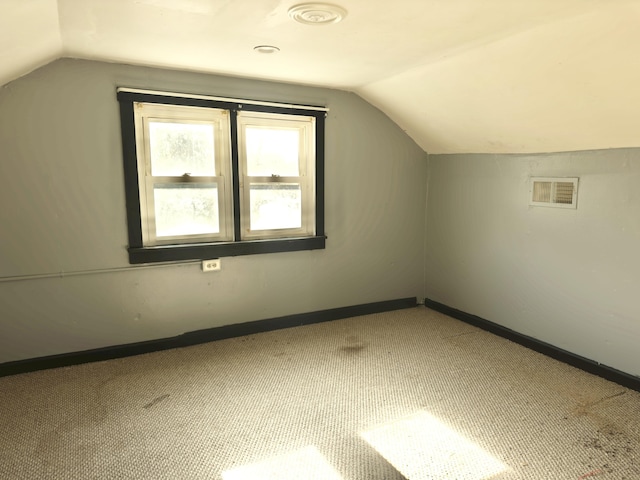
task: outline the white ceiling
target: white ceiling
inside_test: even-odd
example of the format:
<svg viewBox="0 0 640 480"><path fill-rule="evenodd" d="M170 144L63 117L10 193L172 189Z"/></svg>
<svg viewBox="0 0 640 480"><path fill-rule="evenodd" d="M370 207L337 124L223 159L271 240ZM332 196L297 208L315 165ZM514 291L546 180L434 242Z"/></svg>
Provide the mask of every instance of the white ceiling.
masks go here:
<svg viewBox="0 0 640 480"><path fill-rule="evenodd" d="M384 111L429 153L479 152L516 153L640 146L640 0L331 0L349 11L342 23L318 26L300 25L289 18L287 10L302 0L0 0L0 85L62 56L183 69L338 88L353 91ZM280 52L269 55L255 53L252 47L263 44L279 46Z"/></svg>

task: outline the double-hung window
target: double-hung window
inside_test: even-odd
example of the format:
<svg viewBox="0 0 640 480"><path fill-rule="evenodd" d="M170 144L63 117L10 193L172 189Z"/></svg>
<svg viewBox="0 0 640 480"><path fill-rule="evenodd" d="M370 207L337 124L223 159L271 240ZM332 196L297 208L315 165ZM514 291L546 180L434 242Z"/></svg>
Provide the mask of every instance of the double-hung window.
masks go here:
<svg viewBox="0 0 640 480"><path fill-rule="evenodd" d="M314 229L315 186L313 182L314 156L314 141L313 132L316 120L312 117L297 117L256 112L240 112L238 116L239 158L241 201L241 235L243 239L256 238L282 237L312 234Z"/></svg>
<svg viewBox="0 0 640 480"><path fill-rule="evenodd" d="M325 109L232 100L119 89L129 233L129 259L134 263L216 258L226 256L324 248L323 166Z"/></svg>
<svg viewBox="0 0 640 480"><path fill-rule="evenodd" d="M217 109L207 109L185 106L170 106L157 104L135 103L134 107L136 138L137 163L143 245L150 246L205 241L223 241L232 239L232 227L230 222L231 202L227 192L231 192L229 157L229 142L224 140L229 130L228 112Z"/></svg>

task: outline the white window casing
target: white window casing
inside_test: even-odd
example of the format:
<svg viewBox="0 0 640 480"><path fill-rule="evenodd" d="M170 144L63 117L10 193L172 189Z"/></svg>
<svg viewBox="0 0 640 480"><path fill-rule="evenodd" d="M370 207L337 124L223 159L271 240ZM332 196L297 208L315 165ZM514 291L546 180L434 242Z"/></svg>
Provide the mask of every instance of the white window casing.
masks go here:
<svg viewBox="0 0 640 480"><path fill-rule="evenodd" d="M188 241L195 242L231 240L233 233L232 220L230 173L229 114L224 110L187 106L135 103L136 146L138 153L138 180L140 191L140 202L143 242L145 246L173 244ZM214 154L211 160L211 171L206 174L199 172L177 171L170 175L155 175L151 147L150 124L173 124L210 126L213 136ZM156 202L154 193L156 188L203 188L208 186L217 189L218 232L196 233L183 232L179 233L159 235Z"/></svg>
<svg viewBox="0 0 640 480"><path fill-rule="evenodd" d="M314 179L315 163L315 118L311 116L277 114L247 111L238 112L238 143L241 207L241 239L280 238L310 236L315 235L315 183ZM286 167L282 173L275 163L271 171L268 166L263 166L258 173L252 172L249 164L248 145L247 139L249 130L254 132L264 130L265 135L289 132L297 138L297 171L292 171L291 166ZM256 221L255 203L251 200L252 193L257 194L260 189L284 192L288 189L292 191L299 191L300 210L299 224L292 220L287 223L285 211L276 214L266 222ZM283 150L286 146L283 142L280 146ZM285 224L279 225L279 220ZM290 157L293 152L288 152Z"/></svg>

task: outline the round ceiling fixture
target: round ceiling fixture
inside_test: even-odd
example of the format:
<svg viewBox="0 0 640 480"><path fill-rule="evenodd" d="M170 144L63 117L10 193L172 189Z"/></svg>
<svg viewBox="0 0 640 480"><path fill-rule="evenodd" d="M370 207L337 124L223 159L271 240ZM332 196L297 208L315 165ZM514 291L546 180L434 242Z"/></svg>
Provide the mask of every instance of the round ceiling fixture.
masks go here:
<svg viewBox="0 0 640 480"><path fill-rule="evenodd" d="M255 51L262 54L272 54L277 52L281 50L278 47L270 45L259 45L254 47L254 51Z"/></svg>
<svg viewBox="0 0 640 480"><path fill-rule="evenodd" d="M309 25L325 25L339 22L347 15L347 11L341 7L332 4L322 3L304 3L292 7L288 10L289 16L297 22Z"/></svg>

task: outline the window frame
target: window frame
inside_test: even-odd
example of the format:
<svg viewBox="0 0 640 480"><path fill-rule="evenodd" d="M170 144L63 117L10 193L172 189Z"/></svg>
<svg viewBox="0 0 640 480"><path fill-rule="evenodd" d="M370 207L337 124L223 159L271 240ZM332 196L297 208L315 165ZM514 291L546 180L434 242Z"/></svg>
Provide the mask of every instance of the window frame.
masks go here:
<svg viewBox="0 0 640 480"><path fill-rule="evenodd" d="M201 260L232 256L321 249L325 249L324 214L324 146L326 107L292 105L204 96L179 94L122 88L117 88L117 97L120 107L123 159L127 214L129 263L134 264L176 261ZM144 224L139 183L144 177L138 158L138 150L145 147L137 144L136 134L135 103L143 103L173 106L201 107L228 111L231 143L230 200L232 212L232 239L199 243L172 243L158 242L154 245L145 245L143 235ZM315 129L312 140L315 147L314 179L311 191L316 195L313 210L315 218L313 230L303 236L286 236L275 238L262 238L258 236L243 239L241 220L241 181L239 153L238 112L251 112L289 116L314 117Z"/></svg>
<svg viewBox="0 0 640 480"><path fill-rule="evenodd" d="M297 120L289 115L274 115L268 116L261 112L244 112L238 112L238 124L239 181L241 193L241 229L242 239L277 238L284 238L305 235L313 235L315 226L310 212L314 207L315 189L313 184L309 180L309 172L314 169L313 151L315 150L314 140L311 129L315 129L314 117L305 116L302 120ZM295 130L299 131L298 166L299 172L297 176L250 176L248 171L246 145L244 140L247 127L275 129ZM251 215L250 210L250 188L252 184L299 184L301 192L301 224L300 228L250 230Z"/></svg>
<svg viewBox="0 0 640 480"><path fill-rule="evenodd" d="M233 232L230 195L231 189L231 176L230 165L222 159L230 157L230 145L221 138L229 132L229 120L227 111L218 109L195 109L189 106L164 105L135 102L133 108L141 113L135 116L135 129L143 133L136 136L136 152L144 151L144 155L137 156L138 166L138 185L144 185L144 195L140 194L143 244L148 246L182 244L189 239L199 240L231 241ZM149 123L179 123L212 125L214 137L214 175L199 175L195 174L178 176L154 175L151 163ZM215 184L218 190L219 226L219 234L197 234L156 237L156 228L154 187L161 184L169 186L207 184Z"/></svg>

